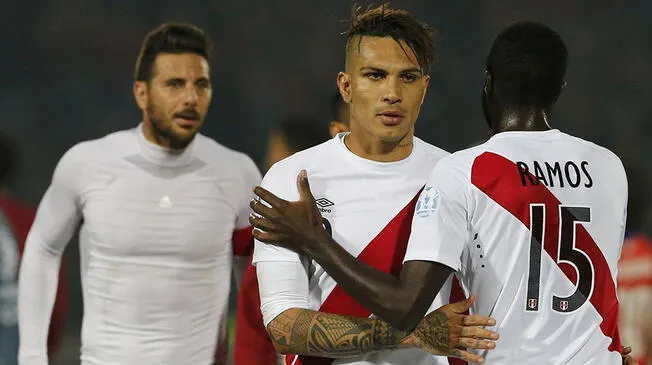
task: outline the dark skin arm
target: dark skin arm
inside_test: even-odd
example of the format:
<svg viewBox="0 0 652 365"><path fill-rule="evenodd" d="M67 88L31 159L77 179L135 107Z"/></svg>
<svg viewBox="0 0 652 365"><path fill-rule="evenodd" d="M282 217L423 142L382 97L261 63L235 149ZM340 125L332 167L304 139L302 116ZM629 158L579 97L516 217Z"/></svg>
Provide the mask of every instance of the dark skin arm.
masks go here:
<svg viewBox="0 0 652 365"><path fill-rule="evenodd" d="M418 261L406 262L398 278L392 275L375 269L359 261L332 239L321 223L321 217L311 193L306 172L302 171L296 180L301 198L295 202L289 202L279 198L270 192L258 186L254 191L258 197L268 203L271 208L258 201L252 201L251 208L259 216L251 215L250 222L256 228L253 233L255 238L262 242L281 246L307 255L316 261L355 299L378 316L400 330L410 330L416 327L423 317L437 294L453 270L447 266L432 262Z"/></svg>

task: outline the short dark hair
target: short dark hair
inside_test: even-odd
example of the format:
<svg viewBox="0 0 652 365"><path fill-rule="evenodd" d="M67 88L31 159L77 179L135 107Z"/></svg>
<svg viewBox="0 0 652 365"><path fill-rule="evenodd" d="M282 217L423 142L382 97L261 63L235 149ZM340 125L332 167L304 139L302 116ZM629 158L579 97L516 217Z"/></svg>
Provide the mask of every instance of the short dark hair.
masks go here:
<svg viewBox="0 0 652 365"><path fill-rule="evenodd" d="M332 96L331 101L331 114L332 120L338 121L343 123L348 126L350 118L349 113L348 105L343 99L338 89Z"/></svg>
<svg viewBox="0 0 652 365"><path fill-rule="evenodd" d="M164 23L147 34L141 46L137 60L135 70L135 80L140 81L151 81L153 74L153 69L156 58L159 54L164 53L180 54L183 53L193 53L202 56L208 61L212 47L212 42L206 33L201 29L195 25L183 23Z"/></svg>
<svg viewBox="0 0 652 365"><path fill-rule="evenodd" d="M511 107L534 107L546 109L550 109L557 100L563 88L568 58L568 53L564 41L555 31L541 23L529 21L521 21L511 25L499 33L493 43L487 59L486 68L493 80L493 91L501 102Z"/></svg>
<svg viewBox="0 0 652 365"><path fill-rule="evenodd" d="M11 175L15 167L16 161L17 156L15 147L9 136L4 133L0 132L0 186L3 186Z"/></svg>
<svg viewBox="0 0 652 365"><path fill-rule="evenodd" d="M347 46L349 46L352 39L357 36L361 37L365 36L380 37L391 37L397 42L404 41L416 55L417 61L424 74L430 74L431 68L434 58L434 37L435 33L429 26L417 20L406 10L391 8L389 2L387 2L375 7L371 6L365 9L358 5L354 5L349 28L344 34L347 38Z"/></svg>
<svg viewBox="0 0 652 365"><path fill-rule="evenodd" d="M330 138L327 127L323 126L323 124L311 118L293 116L281 120L277 125L275 129L278 132L282 134L290 150L297 152L314 146L322 143Z"/></svg>

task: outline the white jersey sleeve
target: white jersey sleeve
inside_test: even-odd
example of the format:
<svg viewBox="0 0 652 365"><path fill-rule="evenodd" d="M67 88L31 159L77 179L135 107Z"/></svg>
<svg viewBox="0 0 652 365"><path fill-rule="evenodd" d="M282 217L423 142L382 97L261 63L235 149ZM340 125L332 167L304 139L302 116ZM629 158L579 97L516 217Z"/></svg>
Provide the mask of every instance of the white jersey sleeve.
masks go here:
<svg viewBox="0 0 652 365"><path fill-rule="evenodd" d="M263 316L264 325L266 326L275 318L280 314L289 309L296 308L300 308L305 309L309 308L309 289L308 276L303 265L296 262L288 262L280 264L271 262L260 262L257 266L257 274L261 304L261 312Z"/></svg>
<svg viewBox="0 0 652 365"><path fill-rule="evenodd" d="M285 310L293 308L308 308L309 297L308 270L308 260L296 253L287 249L262 243L256 240L253 258L253 263L256 267L259 284L259 292L261 300L261 311L263 315L264 323L266 325ZM282 199L293 201L300 197L296 185L296 177L299 170L290 169L282 162L273 166L266 174L261 185L266 189Z"/></svg>
<svg viewBox="0 0 652 365"><path fill-rule="evenodd" d="M235 229L242 229L250 226L249 221L249 215L251 211L249 204L251 200L255 198L255 194L253 192L253 188L261 183L262 177L259 170L253 161L249 156L243 155L243 171L244 175L243 177L245 186L245 195L239 202L237 219Z"/></svg>
<svg viewBox="0 0 652 365"><path fill-rule="evenodd" d="M468 241L467 217L469 197L468 192L468 184L463 174L452 166L449 158L444 158L436 165L419 197L412 222L412 228L404 261L420 260L438 262L459 272L461 265L461 255Z"/></svg>
<svg viewBox="0 0 652 365"><path fill-rule="evenodd" d="M239 287L249 262L249 258L252 252L253 238L251 235L251 230L249 221L249 217L251 210L249 205L251 200L255 198L252 188L261 183L262 175L253 161L249 156L242 154L243 158L243 194L236 202L237 215L232 240L233 250L234 254L233 269L234 278L238 287Z"/></svg>
<svg viewBox="0 0 652 365"><path fill-rule="evenodd" d="M47 353L47 340L49 323L57 289L59 268L63 252L79 225L81 218L78 183L81 178L82 155L77 147L73 147L60 160L55 170L51 184L40 202L36 217L27 238L20 268L18 296L18 313L20 342L19 365L44 365L48 364Z"/></svg>
<svg viewBox="0 0 652 365"><path fill-rule="evenodd" d="M296 183L296 177L301 169L289 169L288 166L282 161L271 167L263 179L261 186L284 200L295 201L299 199L299 195ZM259 262L270 261L282 261L301 262L301 258L299 254L287 249L271 245L265 244L255 240L253 259L254 266Z"/></svg>

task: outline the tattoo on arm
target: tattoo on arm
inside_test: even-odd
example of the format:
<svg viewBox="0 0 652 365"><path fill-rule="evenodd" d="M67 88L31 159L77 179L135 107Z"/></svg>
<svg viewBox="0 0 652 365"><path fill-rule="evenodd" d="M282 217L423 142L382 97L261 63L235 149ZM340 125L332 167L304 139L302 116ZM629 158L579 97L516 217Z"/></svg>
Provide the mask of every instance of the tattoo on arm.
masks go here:
<svg viewBox="0 0 652 365"><path fill-rule="evenodd" d="M425 317L414 331L414 336L435 349L444 349L449 347L449 342L450 338L449 331L449 324L447 316L443 312L436 311Z"/></svg>
<svg viewBox="0 0 652 365"><path fill-rule="evenodd" d="M268 332L277 349L284 353L335 358L342 357L349 357L371 352L408 346L401 346L402 342L409 336L410 332L396 330L383 320L368 318L357 318L302 309L290 309L281 314L268 325Z"/></svg>

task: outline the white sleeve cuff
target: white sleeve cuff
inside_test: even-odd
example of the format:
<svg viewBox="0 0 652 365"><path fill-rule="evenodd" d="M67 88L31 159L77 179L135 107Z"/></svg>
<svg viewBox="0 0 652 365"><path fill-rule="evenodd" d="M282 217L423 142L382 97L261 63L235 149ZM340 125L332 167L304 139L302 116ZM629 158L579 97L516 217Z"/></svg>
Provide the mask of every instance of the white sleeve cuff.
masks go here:
<svg viewBox="0 0 652 365"><path fill-rule="evenodd" d="M292 308L296 308L309 309L309 295L308 274L305 267L299 262L281 261L274 262L259 262L256 267L261 303L261 310L263 317L264 325L267 326L272 320L285 311Z"/></svg>

